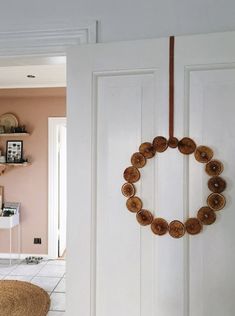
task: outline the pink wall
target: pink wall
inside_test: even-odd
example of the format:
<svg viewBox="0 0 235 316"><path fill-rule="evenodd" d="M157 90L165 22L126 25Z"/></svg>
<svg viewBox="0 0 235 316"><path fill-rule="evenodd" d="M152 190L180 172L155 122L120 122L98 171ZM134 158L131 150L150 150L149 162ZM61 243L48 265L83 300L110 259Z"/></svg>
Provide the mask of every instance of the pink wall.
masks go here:
<svg viewBox="0 0 235 316"><path fill-rule="evenodd" d="M48 117L60 117L66 115L66 101L64 88L46 89L18 89L0 90L0 115L7 113L11 113L17 116L20 125L25 125L31 136L17 139L23 140L23 144L25 156L29 158L32 163L29 167L17 167L5 172L0 178L0 185L4 187L5 201L12 202L16 201L21 203L21 232L22 240L21 253L47 254L47 239L48 231L47 227L48 221ZM9 233L0 229L0 253L8 252L9 242ZM42 245L33 245L33 237L42 237ZM6 138L0 138L0 150L5 151ZM18 230L14 229L14 247L13 251L16 251L17 231Z"/></svg>

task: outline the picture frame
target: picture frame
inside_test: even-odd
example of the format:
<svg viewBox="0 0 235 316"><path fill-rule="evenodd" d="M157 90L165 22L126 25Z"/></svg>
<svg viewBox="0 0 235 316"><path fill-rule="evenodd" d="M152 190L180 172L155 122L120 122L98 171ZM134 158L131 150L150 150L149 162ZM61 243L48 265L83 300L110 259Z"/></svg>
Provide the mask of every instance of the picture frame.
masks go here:
<svg viewBox="0 0 235 316"><path fill-rule="evenodd" d="M23 141L19 140L8 140L6 144L6 163L22 163L23 159Z"/></svg>

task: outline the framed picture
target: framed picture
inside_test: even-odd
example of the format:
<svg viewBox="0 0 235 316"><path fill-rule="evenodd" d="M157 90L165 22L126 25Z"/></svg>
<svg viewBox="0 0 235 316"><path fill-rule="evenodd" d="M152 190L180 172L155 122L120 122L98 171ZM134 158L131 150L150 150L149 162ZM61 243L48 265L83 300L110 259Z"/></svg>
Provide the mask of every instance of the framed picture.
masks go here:
<svg viewBox="0 0 235 316"><path fill-rule="evenodd" d="M23 159L23 141L18 141L18 140L16 141L7 141L6 150L6 162L9 163L21 163Z"/></svg>

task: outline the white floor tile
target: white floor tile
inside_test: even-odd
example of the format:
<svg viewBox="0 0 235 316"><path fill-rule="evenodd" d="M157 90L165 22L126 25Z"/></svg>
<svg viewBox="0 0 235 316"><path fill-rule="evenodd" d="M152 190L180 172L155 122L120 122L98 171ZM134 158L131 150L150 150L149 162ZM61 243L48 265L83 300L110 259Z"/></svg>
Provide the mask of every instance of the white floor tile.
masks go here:
<svg viewBox="0 0 235 316"><path fill-rule="evenodd" d="M48 292L52 292L59 282L60 280L60 278L42 277L35 276L30 282L42 288L46 291Z"/></svg>
<svg viewBox="0 0 235 316"><path fill-rule="evenodd" d="M3 278L6 280L17 280L21 281L30 282L30 281L32 278L32 276L27 276L23 275L25 276L19 275L8 275Z"/></svg>
<svg viewBox="0 0 235 316"><path fill-rule="evenodd" d="M12 265L13 266L0 265L0 275L6 275L13 271L17 266L15 264L14 266Z"/></svg>
<svg viewBox="0 0 235 316"><path fill-rule="evenodd" d="M54 292L66 292L66 282L65 278L62 278L61 280L54 290Z"/></svg>
<svg viewBox="0 0 235 316"><path fill-rule="evenodd" d="M63 276L65 272L65 266L55 265L48 265L48 264L44 266L38 274L38 276L42 276L55 277L63 277Z"/></svg>
<svg viewBox="0 0 235 316"><path fill-rule="evenodd" d="M60 265L65 266L66 265L66 261L61 259L62 260L50 260L46 263L49 265Z"/></svg>
<svg viewBox="0 0 235 316"><path fill-rule="evenodd" d="M14 275L32 275L32 276L38 273L42 268L42 266L36 265L19 265L9 274Z"/></svg>
<svg viewBox="0 0 235 316"><path fill-rule="evenodd" d="M54 293L54 291L51 295L51 305L50 310L53 311L65 311L65 293Z"/></svg>
<svg viewBox="0 0 235 316"><path fill-rule="evenodd" d="M52 311L48 311L50 312L46 315L49 316L65 316L66 315L65 312Z"/></svg>

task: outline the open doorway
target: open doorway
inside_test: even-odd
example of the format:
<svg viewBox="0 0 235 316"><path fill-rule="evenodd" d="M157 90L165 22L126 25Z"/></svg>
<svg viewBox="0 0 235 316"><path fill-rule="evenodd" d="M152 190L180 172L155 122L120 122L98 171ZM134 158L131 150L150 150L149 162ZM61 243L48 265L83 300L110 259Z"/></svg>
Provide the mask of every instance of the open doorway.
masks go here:
<svg viewBox="0 0 235 316"><path fill-rule="evenodd" d="M19 219L19 225L12 228L12 238L9 238L9 232L5 229L0 229L0 236L2 241L0 247L0 259L7 259L12 256L12 266L8 267L8 260L0 262L0 274L2 279L20 280L30 282L42 288L51 294L51 311L65 313L65 274L66 264L65 260L55 260L64 253L66 245L66 214L61 211L66 209L66 123L66 63L59 58L41 58L36 58L27 64L27 60L12 61L13 65L8 64L1 67L0 76L0 117L8 113L15 125L12 129L5 129L0 138L0 144L1 156L6 156L6 145L9 140L22 144L22 158L28 162L21 165L21 161L13 166L3 162L4 172L0 178L0 184L4 189L4 197L3 202L20 202ZM48 153L51 149L48 140L49 129L47 120L52 117L61 119L64 124L60 126L56 145L60 150L57 154L57 160L52 163L58 165L57 176L60 181L58 185L58 206L61 210L58 214L58 226L54 237L57 241L57 252L55 258L49 255L49 246L48 215L51 211L48 207L48 176L49 168ZM26 257L35 258L44 257L38 264L33 260L27 264ZM9 242L12 246L12 254L9 253ZM18 226L21 233L18 239ZM23 126L27 132L23 133ZM64 193L62 198L60 191Z"/></svg>
<svg viewBox="0 0 235 316"><path fill-rule="evenodd" d="M67 130L65 117L50 117L48 120L48 134L49 138L48 143L48 173L49 179L48 184L48 250L49 248L48 254L51 259L59 258L65 258L66 248L66 234L67 212L67 147L66 140Z"/></svg>

